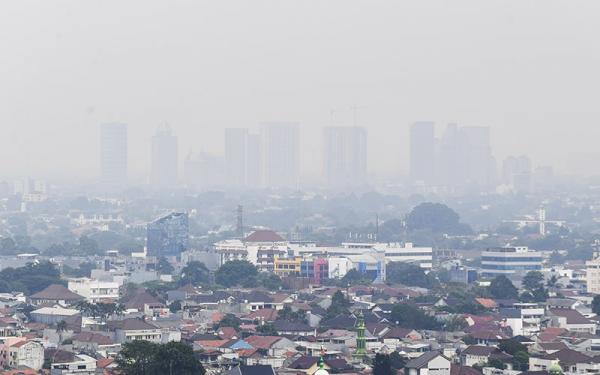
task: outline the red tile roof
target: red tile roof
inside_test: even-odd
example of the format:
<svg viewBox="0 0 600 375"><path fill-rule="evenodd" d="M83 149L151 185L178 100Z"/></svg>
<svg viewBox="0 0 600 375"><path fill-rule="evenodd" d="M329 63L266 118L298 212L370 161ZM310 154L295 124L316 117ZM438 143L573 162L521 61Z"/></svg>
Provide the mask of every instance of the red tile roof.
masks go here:
<svg viewBox="0 0 600 375"><path fill-rule="evenodd" d="M272 230L257 230L245 238L245 242L280 242L285 241L284 239Z"/></svg>
<svg viewBox="0 0 600 375"><path fill-rule="evenodd" d="M52 284L45 289L41 291L30 296L30 299L39 300L74 301L83 300L83 297L71 291L62 285L58 284Z"/></svg>
<svg viewBox="0 0 600 375"><path fill-rule="evenodd" d="M245 339L246 342L255 348L260 349L269 349L277 342L282 339L282 337L276 336L258 336L250 336Z"/></svg>

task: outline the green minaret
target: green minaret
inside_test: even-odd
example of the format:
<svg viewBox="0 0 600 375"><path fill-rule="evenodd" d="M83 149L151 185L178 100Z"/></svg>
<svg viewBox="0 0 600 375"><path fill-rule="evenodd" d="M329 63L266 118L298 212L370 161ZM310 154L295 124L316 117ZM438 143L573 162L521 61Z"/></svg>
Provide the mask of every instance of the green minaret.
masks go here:
<svg viewBox="0 0 600 375"><path fill-rule="evenodd" d="M366 350L365 327L364 316L361 309L357 316L357 321L356 330L357 334L356 343L356 350L353 356L355 360L362 360L367 354Z"/></svg>

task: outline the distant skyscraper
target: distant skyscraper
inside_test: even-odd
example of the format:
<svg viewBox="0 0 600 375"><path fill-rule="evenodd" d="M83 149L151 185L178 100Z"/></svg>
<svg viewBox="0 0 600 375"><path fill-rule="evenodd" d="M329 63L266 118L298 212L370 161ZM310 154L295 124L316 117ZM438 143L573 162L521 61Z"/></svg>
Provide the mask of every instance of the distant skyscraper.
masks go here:
<svg viewBox="0 0 600 375"><path fill-rule="evenodd" d="M496 164L492 153L489 128L473 126L459 127L455 124L449 124L438 144L435 166L437 183L453 190L469 188L476 188L484 191L494 186L496 178Z"/></svg>
<svg viewBox="0 0 600 375"><path fill-rule="evenodd" d="M410 177L413 182L422 182L426 184L430 184L434 183L435 169L435 158L436 154L435 145L435 123L427 121L421 121L413 124L410 130Z"/></svg>
<svg viewBox="0 0 600 375"><path fill-rule="evenodd" d="M188 155L184 162L184 175L185 183L190 187L198 189L205 189L217 187L221 187L224 183L224 158L205 153L201 153L194 157L192 155Z"/></svg>
<svg viewBox="0 0 600 375"><path fill-rule="evenodd" d="M468 143L468 154L466 167L468 171L468 181L470 185L476 185L483 189L489 188L495 183L496 171L495 161L492 155L490 132L490 128L481 126L467 126L460 129Z"/></svg>
<svg viewBox="0 0 600 375"><path fill-rule="evenodd" d="M101 125L100 132L100 160L101 178L102 182L112 184L124 184L127 180L127 161L128 157L127 148L127 125L119 123L110 123Z"/></svg>
<svg viewBox="0 0 600 375"><path fill-rule="evenodd" d="M513 156L509 156L503 161L502 176L502 182L512 187L513 190L517 192L530 192L533 187L533 177L531 161L527 156L521 156L517 157Z"/></svg>
<svg viewBox="0 0 600 375"><path fill-rule="evenodd" d="M226 183L236 187L245 186L246 182L246 167L248 143L248 129L244 128L229 128L225 130L225 165Z"/></svg>
<svg viewBox="0 0 600 375"><path fill-rule="evenodd" d="M151 177L150 181L152 185L160 187L174 186L177 182L178 174L178 146L177 137L171 131L169 127L157 130L156 134L152 137L151 158Z"/></svg>
<svg viewBox="0 0 600 375"><path fill-rule="evenodd" d="M299 181L300 158L299 153L300 145L299 124L292 122L271 122L262 124L262 135L264 150L264 164L265 182L268 187L284 187L297 188Z"/></svg>
<svg viewBox="0 0 600 375"><path fill-rule="evenodd" d="M175 256L179 255L184 251L188 250L189 244L189 226L187 213L172 213L153 222L147 225L147 255L152 257L171 256Z"/></svg>
<svg viewBox="0 0 600 375"><path fill-rule="evenodd" d="M263 185L263 173L262 144L260 134L248 134L246 152L246 185L249 187L259 187Z"/></svg>
<svg viewBox="0 0 600 375"><path fill-rule="evenodd" d="M361 127L324 127L324 148L323 152L324 158L324 170L325 178L329 186L337 188L358 186L365 183L367 176L367 133L365 129Z"/></svg>

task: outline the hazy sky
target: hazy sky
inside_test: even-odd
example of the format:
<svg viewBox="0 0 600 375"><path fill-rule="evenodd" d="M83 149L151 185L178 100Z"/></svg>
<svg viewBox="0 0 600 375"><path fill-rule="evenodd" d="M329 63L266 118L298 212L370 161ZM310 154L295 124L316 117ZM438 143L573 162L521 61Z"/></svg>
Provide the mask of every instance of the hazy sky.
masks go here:
<svg viewBox="0 0 600 375"><path fill-rule="evenodd" d="M26 173L95 176L98 172L98 125L103 122L118 121L129 124L131 171L140 174L147 171L150 160L150 138L159 123L167 121L180 137L180 150L222 152L224 127L255 127L263 120L293 120L302 123L303 173L320 173L321 127L330 124L330 109L336 109L335 124L352 125L351 104L361 105L357 122L369 128L369 169L380 174L406 171L408 125L417 120L434 120L444 127L446 122L492 126L494 153L500 160L508 154L531 154L535 164L563 164L570 152L596 152L600 135L600 1L565 0L464 1L338 0L87 1L13 0L0 3L0 174Z"/></svg>

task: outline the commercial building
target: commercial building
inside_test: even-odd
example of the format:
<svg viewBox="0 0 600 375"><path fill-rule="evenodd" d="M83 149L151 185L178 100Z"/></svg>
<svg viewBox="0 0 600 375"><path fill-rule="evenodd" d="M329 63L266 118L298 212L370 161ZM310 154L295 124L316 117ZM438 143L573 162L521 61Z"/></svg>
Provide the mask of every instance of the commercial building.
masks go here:
<svg viewBox="0 0 600 375"><path fill-rule="evenodd" d="M367 131L362 127L325 127L324 130L323 170L325 175L325 179L328 185L333 188L349 188L361 185L365 183L367 179Z"/></svg>
<svg viewBox="0 0 600 375"><path fill-rule="evenodd" d="M188 250L189 244L189 226L187 213L172 213L153 222L147 225L147 250L148 256L156 257L169 256L178 256L184 251Z"/></svg>
<svg viewBox="0 0 600 375"><path fill-rule="evenodd" d="M102 124L100 130L100 169L102 182L116 185L126 183L127 179L128 162L127 133L127 125L119 123L111 123L107 124Z"/></svg>
<svg viewBox="0 0 600 375"><path fill-rule="evenodd" d="M435 123L428 121L421 121L413 124L410 129L410 176L412 181L431 185L434 181L435 171Z"/></svg>
<svg viewBox="0 0 600 375"><path fill-rule="evenodd" d="M586 261L586 276L587 292L593 294L600 294L600 253L595 252L592 260Z"/></svg>
<svg viewBox="0 0 600 375"><path fill-rule="evenodd" d="M260 135L256 134L251 134L247 128L229 128L225 130L225 168L226 182L229 186L238 187L257 187L262 186L263 176L262 144Z"/></svg>
<svg viewBox="0 0 600 375"><path fill-rule="evenodd" d="M73 292L86 298L87 301L93 303L109 303L117 301L119 298L119 283L115 281L101 281L96 279L84 278L76 278L68 280L68 289Z"/></svg>
<svg viewBox="0 0 600 375"><path fill-rule="evenodd" d="M540 271L542 268L542 254L538 252L528 249L528 247L504 247L500 248L491 248L482 252L481 257L481 275L485 277L494 277L499 275L512 276L518 276L523 275L530 271Z"/></svg>
<svg viewBox="0 0 600 375"><path fill-rule="evenodd" d="M151 171L150 182L153 186L164 187L174 186L177 182L178 174L178 143L177 138L168 126L158 130L152 138L151 155Z"/></svg>
<svg viewBox="0 0 600 375"><path fill-rule="evenodd" d="M263 123L261 128L264 150L264 164L265 182L268 187L274 187L297 188L299 181L300 157L300 135L299 124L294 122L269 122Z"/></svg>

